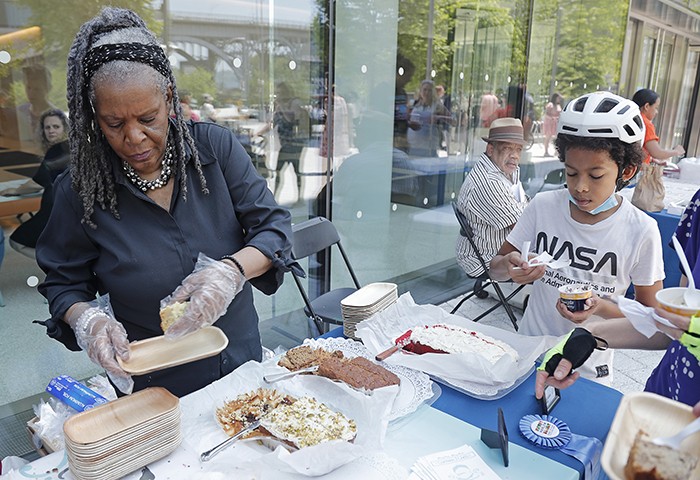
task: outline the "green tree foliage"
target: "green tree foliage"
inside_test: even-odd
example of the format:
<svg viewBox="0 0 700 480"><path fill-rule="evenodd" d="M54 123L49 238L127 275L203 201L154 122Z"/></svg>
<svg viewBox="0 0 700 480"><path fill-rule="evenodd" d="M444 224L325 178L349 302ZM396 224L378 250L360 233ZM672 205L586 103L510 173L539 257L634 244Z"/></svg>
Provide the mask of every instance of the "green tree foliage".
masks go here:
<svg viewBox="0 0 700 480"><path fill-rule="evenodd" d="M155 19L152 2L145 0L72 0L15 0L18 6L26 7L30 12L28 25L36 25L41 28L43 44L39 46L44 48L36 51L43 51L47 61L52 66L65 63L68 51L81 25L85 22L99 13L106 6L120 7L132 10L144 19L151 30L158 34L162 27Z"/></svg>
<svg viewBox="0 0 700 480"><path fill-rule="evenodd" d="M217 89L213 72L202 68L196 68L188 73L180 72L175 72L175 76L178 90L181 95L187 93L194 99L201 103L202 95L205 93L216 95Z"/></svg>
<svg viewBox="0 0 700 480"><path fill-rule="evenodd" d="M621 72L622 52L627 22L628 2L623 0L590 2L579 0L566 0L559 2L562 13L561 29L559 45L557 77L563 93L569 99L597 88L617 90Z"/></svg>

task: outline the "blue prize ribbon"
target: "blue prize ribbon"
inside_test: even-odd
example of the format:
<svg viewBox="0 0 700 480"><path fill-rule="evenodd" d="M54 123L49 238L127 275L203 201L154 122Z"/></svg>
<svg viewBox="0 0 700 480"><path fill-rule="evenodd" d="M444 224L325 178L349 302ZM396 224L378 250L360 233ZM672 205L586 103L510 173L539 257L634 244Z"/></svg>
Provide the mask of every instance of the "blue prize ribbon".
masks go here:
<svg viewBox="0 0 700 480"><path fill-rule="evenodd" d="M601 472L600 463L600 458L602 451L602 443L599 439L573 434L567 424L555 417L547 415L539 415L534 414L524 416L519 423L519 428L522 435L537 446L548 449L558 449L580 461L584 466L584 480L597 480L601 478L608 478Z"/></svg>
<svg viewBox="0 0 700 480"><path fill-rule="evenodd" d="M585 466L584 479L600 479L601 475L600 461L603 445L601 441L594 437L588 437L576 434L572 434L570 442L560 449L562 452L574 457ZM602 478L607 478L604 474Z"/></svg>

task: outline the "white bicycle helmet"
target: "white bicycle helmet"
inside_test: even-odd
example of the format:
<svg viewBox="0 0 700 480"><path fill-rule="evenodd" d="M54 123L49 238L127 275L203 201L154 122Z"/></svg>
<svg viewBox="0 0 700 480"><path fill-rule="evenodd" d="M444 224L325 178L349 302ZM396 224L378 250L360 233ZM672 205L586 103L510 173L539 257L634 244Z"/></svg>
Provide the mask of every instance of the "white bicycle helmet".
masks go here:
<svg viewBox="0 0 700 480"><path fill-rule="evenodd" d="M596 137L617 138L626 143L643 142L645 134L645 127L637 104L626 98L607 92L593 92L579 97L568 103L560 115L557 128L558 133L566 134L583 137Z"/></svg>

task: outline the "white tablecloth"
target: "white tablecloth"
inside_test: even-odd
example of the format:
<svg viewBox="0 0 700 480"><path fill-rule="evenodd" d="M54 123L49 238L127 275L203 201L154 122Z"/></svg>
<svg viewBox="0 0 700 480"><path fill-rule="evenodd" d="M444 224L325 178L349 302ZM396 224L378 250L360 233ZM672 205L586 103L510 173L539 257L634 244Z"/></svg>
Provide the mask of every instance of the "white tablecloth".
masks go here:
<svg viewBox="0 0 700 480"><path fill-rule="evenodd" d="M480 430L432 407L424 406L408 417L390 426L383 451L356 460L322 477L329 480L402 480L407 478L411 465L421 456L458 447L465 444L471 445L490 467L504 480L539 480L545 478L561 480L577 480L580 475L574 470L512 443L509 447L510 464L507 468L503 466L500 450L490 449L480 441ZM207 464L200 464L198 457L200 452L192 452L184 444L170 455L149 465L147 471L138 471L124 478L128 480L155 479L221 480L234 478L245 480L300 480L308 477L271 471L232 471L228 469L216 470L216 458ZM75 480L70 472L64 452L60 451L32 462L21 469L0 477L4 480L36 479L49 480ZM519 432L508 432L512 435L519 435ZM225 451L219 455L225 457Z"/></svg>

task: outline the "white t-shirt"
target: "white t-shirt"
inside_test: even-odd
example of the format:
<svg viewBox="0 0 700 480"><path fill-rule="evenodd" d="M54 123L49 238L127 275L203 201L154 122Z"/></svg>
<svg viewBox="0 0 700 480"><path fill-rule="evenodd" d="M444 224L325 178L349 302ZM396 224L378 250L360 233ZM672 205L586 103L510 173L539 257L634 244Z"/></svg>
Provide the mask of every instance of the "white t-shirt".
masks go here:
<svg viewBox="0 0 700 480"><path fill-rule="evenodd" d="M623 296L631 283L640 286L649 286L665 278L661 238L656 221L618 195L621 205L613 215L593 225L578 223L570 216L568 190L563 189L537 194L525 210L506 240L519 250L524 241L530 241L535 253L549 252L555 259L572 259L571 265L557 270L547 269L544 276L535 282L521 324L520 332L527 335L564 335L577 326L560 315L555 308L559 297L558 289L561 285L576 283L590 284L594 293L602 297ZM612 370L612 350L602 352L596 351L579 370L584 377L594 378L605 372L605 368L594 368L607 365L611 380Z"/></svg>

